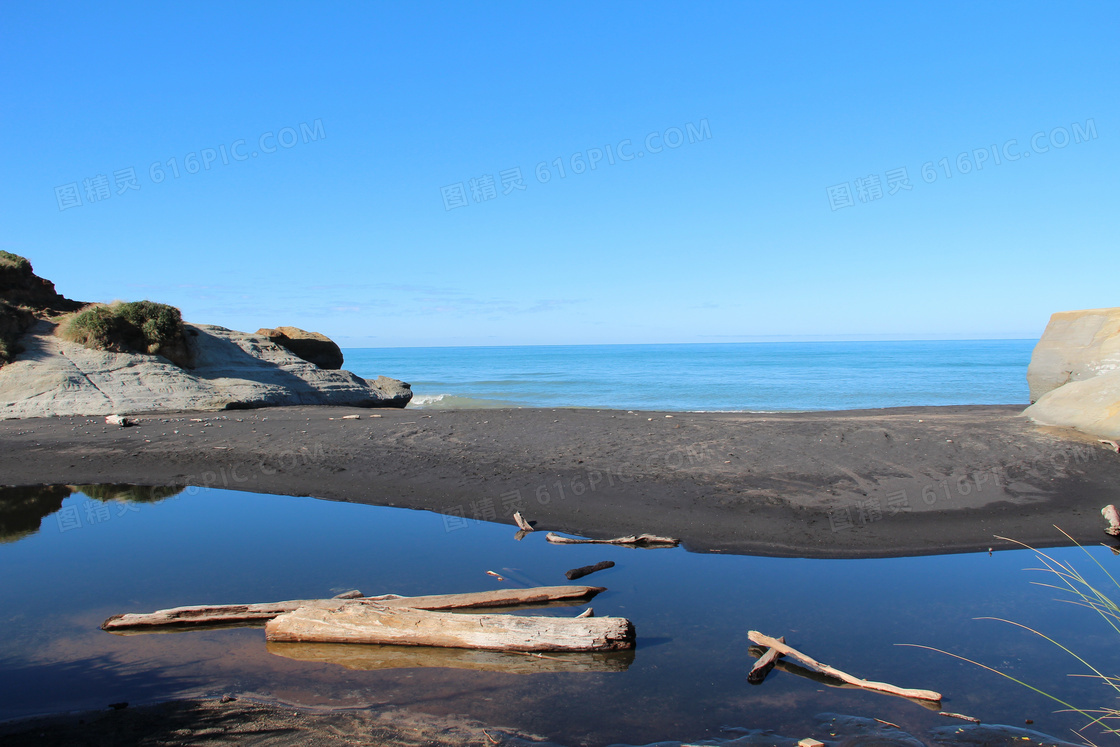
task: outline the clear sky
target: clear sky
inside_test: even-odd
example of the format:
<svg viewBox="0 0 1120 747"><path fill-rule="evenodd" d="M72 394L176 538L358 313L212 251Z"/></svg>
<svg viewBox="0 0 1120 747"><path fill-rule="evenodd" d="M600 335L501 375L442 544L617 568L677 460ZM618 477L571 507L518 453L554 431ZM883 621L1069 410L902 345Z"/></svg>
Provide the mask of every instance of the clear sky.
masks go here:
<svg viewBox="0 0 1120 747"><path fill-rule="evenodd" d="M0 248L26 256L69 297L92 301L148 298L178 305L188 320L243 329L290 324L327 333L344 347L725 341L842 336L882 338L1037 337L1053 311L1120 305L1116 270L1120 187L1120 3L591 3L71 4L22 2L0 3Z"/></svg>

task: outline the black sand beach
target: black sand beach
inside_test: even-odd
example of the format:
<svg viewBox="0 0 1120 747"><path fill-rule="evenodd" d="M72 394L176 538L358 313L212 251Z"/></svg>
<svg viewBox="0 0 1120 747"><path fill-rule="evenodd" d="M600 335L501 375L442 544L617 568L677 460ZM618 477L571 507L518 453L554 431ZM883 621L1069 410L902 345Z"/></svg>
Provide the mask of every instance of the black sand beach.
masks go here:
<svg viewBox="0 0 1120 747"><path fill-rule="evenodd" d="M426 411L307 407L140 416L136 427L107 426L100 416L0 421L0 482L8 485L118 483L205 486L430 510L446 514L449 528L469 518L509 523L515 509L544 529L602 538L644 532L679 537L690 551L814 557L873 557L973 551L1011 546L993 538L996 534L1041 547L1066 543L1055 524L1083 543L1104 541L1101 507L1118 499L1120 456L1095 439L1071 430L1038 427L1020 415L1021 406L970 406L797 413L677 413L572 409Z"/></svg>

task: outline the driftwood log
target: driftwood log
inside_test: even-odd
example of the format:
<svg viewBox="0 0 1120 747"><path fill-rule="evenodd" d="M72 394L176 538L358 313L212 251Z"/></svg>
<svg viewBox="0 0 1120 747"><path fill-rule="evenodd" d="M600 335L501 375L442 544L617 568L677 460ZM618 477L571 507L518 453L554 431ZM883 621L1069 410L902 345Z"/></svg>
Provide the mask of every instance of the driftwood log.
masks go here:
<svg viewBox="0 0 1120 747"><path fill-rule="evenodd" d="M642 547L666 547L679 545L680 539L659 536L650 534L632 535L602 540L568 537L550 532L545 536L548 542L558 544L606 544Z"/></svg>
<svg viewBox="0 0 1120 747"><path fill-rule="evenodd" d="M339 600L332 606L306 606L269 620L265 626L266 640L280 642L350 643L425 646L503 651L547 652L554 651L607 651L634 648L635 634L633 626L628 619L611 617L567 618L494 614L459 614L364 602Z"/></svg>
<svg viewBox="0 0 1120 747"><path fill-rule="evenodd" d="M768 674L774 667L776 662L782 655L777 649L771 648L767 648L759 657L755 664L750 671L747 678L749 683L757 685L762 683ZM785 639L784 636L778 638L778 641L784 643Z"/></svg>
<svg viewBox="0 0 1120 747"><path fill-rule="evenodd" d="M348 644L267 642L267 649L271 654L295 660L332 664L355 670L377 670L401 668L427 668L434 667L516 674L527 674L573 672L608 672L625 671L634 660L635 655L633 649L616 651L537 654L533 653L405 646L356 645Z"/></svg>
<svg viewBox="0 0 1120 747"><path fill-rule="evenodd" d="M524 519L520 512L514 512L513 518L520 531L527 533L535 531L531 524Z"/></svg>
<svg viewBox="0 0 1120 747"><path fill-rule="evenodd" d="M1115 505L1110 504L1101 509L1102 516L1109 522L1109 527L1104 531L1113 536L1120 536L1120 514Z"/></svg>
<svg viewBox="0 0 1120 747"><path fill-rule="evenodd" d="M863 689L857 686L831 676L809 667L797 664L796 662L779 657L773 668L782 672L797 676L828 687L838 689ZM914 698L905 698L915 704L934 712L939 711L941 706L940 702L931 701ZM751 656L760 657L771 649L761 646L750 646Z"/></svg>
<svg viewBox="0 0 1120 747"><path fill-rule="evenodd" d="M940 702L941 694L933 691L916 689L901 688L885 683L861 679L833 667L821 663L801 652L787 645L783 641L763 634L757 631L749 631L748 638L755 644L775 650L779 653L795 659L820 672L860 688L932 703Z"/></svg>
<svg viewBox="0 0 1120 747"><path fill-rule="evenodd" d="M595 564L569 570L564 574L568 580L575 580L599 571L611 568L615 566L614 561L603 561Z"/></svg>
<svg viewBox="0 0 1120 747"><path fill-rule="evenodd" d="M100 626L104 631L123 633L148 632L187 627L221 627L259 624L302 607L336 607L339 599L321 599L317 600L298 600L253 604L178 607L144 614L136 613L113 615ZM516 606L561 603L580 604L605 590L601 587L571 586L553 586L524 589L512 589L456 594L404 597L392 594L366 598L360 597L360 592L348 592L339 596L352 603L376 603L386 606L408 607L425 610L448 610L493 609Z"/></svg>

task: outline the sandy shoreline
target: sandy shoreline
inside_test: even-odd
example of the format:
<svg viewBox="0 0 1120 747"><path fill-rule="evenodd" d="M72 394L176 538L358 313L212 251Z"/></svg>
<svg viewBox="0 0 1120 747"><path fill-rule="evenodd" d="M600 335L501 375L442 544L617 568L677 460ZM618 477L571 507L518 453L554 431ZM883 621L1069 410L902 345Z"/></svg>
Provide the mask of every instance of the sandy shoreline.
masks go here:
<svg viewBox="0 0 1120 747"><path fill-rule="evenodd" d="M1099 508L1118 499L1120 457L1083 433L1032 425L1016 406L972 406L794 413L679 413L570 409L427 411L313 407L141 416L135 428L106 427L102 418L70 417L0 421L0 482L7 485L113 483L207 486L438 511L451 531L473 518L510 523L516 509L545 529L602 537L644 532L679 536L689 550L815 557L867 557L984 550L1002 545L992 535L1009 536L1040 547L1061 544L1055 523L1084 543L1105 540Z"/></svg>

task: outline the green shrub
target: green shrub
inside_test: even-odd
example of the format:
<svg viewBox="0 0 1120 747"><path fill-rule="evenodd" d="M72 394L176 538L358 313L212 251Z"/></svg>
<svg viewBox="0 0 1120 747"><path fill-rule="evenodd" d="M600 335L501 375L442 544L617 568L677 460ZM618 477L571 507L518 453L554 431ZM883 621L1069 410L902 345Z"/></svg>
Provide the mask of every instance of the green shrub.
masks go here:
<svg viewBox="0 0 1120 747"><path fill-rule="evenodd" d="M180 311L175 307L149 301L91 305L76 313L60 325L59 333L62 337L90 348L115 352L134 352L163 355L179 365L190 366Z"/></svg>

